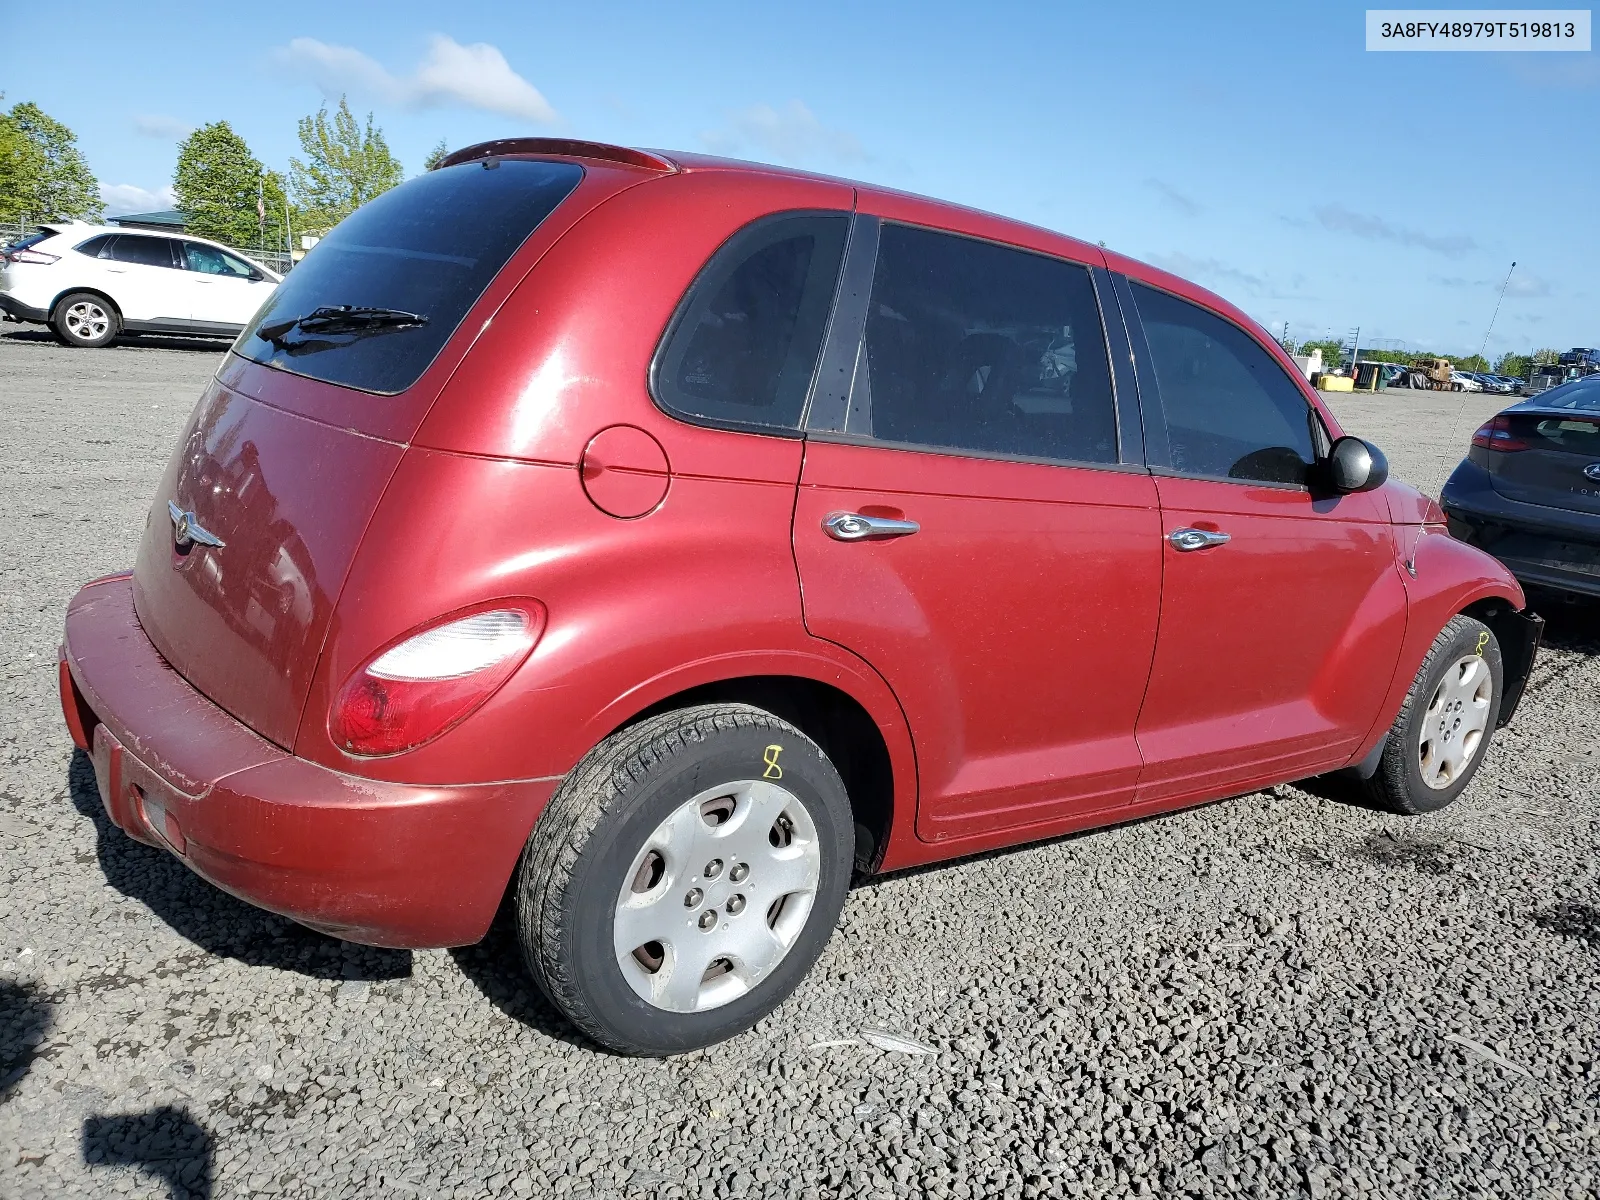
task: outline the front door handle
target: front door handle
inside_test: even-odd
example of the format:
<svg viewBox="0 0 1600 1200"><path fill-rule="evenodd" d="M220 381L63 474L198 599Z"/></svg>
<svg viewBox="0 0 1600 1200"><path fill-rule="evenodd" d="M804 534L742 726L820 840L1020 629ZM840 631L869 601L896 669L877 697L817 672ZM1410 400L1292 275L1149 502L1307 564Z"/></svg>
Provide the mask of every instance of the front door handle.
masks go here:
<svg viewBox="0 0 1600 1200"><path fill-rule="evenodd" d="M1167 536L1169 541L1178 551L1186 552L1207 549L1225 544L1231 540L1230 535L1224 532L1204 530L1190 527L1175 530Z"/></svg>
<svg viewBox="0 0 1600 1200"><path fill-rule="evenodd" d="M823 519L822 527L829 536L839 541L850 542L907 536L919 532L920 524L914 521L873 516L849 512L833 512Z"/></svg>

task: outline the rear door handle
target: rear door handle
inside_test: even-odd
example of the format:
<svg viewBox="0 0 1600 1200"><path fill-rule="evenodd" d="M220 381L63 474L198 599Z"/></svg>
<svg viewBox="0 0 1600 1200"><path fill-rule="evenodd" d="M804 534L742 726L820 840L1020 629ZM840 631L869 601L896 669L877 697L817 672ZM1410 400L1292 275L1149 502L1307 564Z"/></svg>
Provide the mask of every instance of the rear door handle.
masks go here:
<svg viewBox="0 0 1600 1200"><path fill-rule="evenodd" d="M849 512L833 512L823 519L822 526L825 532L836 540L847 542L907 536L919 532L920 524L914 521L879 517Z"/></svg>
<svg viewBox="0 0 1600 1200"><path fill-rule="evenodd" d="M1228 543L1231 539L1230 535L1224 532L1204 530L1190 527L1175 530L1167 536L1169 541L1178 551L1187 552L1207 549Z"/></svg>

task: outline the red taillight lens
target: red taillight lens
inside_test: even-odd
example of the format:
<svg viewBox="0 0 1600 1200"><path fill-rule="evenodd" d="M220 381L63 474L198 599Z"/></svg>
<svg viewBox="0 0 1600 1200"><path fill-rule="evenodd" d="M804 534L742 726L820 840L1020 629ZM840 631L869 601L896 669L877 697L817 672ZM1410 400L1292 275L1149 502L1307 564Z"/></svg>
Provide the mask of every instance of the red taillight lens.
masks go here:
<svg viewBox="0 0 1600 1200"><path fill-rule="evenodd" d="M28 249L10 251L7 256L12 262L31 263L41 265L47 265L59 261L59 256Z"/></svg>
<svg viewBox="0 0 1600 1200"><path fill-rule="evenodd" d="M411 749L447 731L491 697L529 656L545 626L545 609L536 602L519 601L443 622L393 644L356 671L341 688L330 713L329 729L335 743L348 753L365 756L392 754Z"/></svg>
<svg viewBox="0 0 1600 1200"><path fill-rule="evenodd" d="M1501 452L1514 452L1526 450L1530 448L1528 443L1511 435L1509 420L1502 416L1497 416L1479 428L1473 435L1471 444L1476 447Z"/></svg>

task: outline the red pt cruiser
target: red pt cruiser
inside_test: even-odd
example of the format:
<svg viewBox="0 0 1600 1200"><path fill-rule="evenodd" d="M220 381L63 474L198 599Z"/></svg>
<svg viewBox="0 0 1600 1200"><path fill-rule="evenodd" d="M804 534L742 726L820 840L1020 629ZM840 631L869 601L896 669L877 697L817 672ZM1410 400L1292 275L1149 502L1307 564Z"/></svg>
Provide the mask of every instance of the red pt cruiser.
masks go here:
<svg viewBox="0 0 1600 1200"><path fill-rule="evenodd" d="M1439 508L1388 475L1381 452L1342 431L1271 339L1230 304L1171 275L1071 238L929 200L763 166L535 138L478 145L368 204L329 234L246 328L199 402L154 501L133 572L88 584L70 604L59 674L64 714L116 824L234 895L344 939L402 948L479 940L511 888L526 965L551 999L590 1038L621 1051L656 1055L701 1046L748 1028L796 987L830 937L851 878L1056 835L1343 769L1399 812L1435 810L1461 793L1519 700L1542 628L1505 568L1447 535Z"/></svg>

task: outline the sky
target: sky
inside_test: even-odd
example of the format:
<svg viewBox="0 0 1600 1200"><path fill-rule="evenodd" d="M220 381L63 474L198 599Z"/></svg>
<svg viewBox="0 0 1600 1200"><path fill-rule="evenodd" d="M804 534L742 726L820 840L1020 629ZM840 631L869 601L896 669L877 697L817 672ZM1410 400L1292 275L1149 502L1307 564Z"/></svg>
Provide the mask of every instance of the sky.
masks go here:
<svg viewBox="0 0 1600 1200"><path fill-rule="evenodd" d="M1600 287L1595 226L1600 204L1600 61L1595 53L1366 53L1363 8L1348 4L937 3L878 0L800 5L349 1L314 6L178 5L75 9L80 18L24 52L25 38L0 58L5 104L31 99L73 129L113 213L168 206L177 142L194 126L225 118L266 165L286 171L300 118L345 93L359 114L371 111L409 174L440 139L453 148L497 137L550 134L666 149L706 151L811 169L952 200L1088 239L1186 276L1229 298L1277 334L1342 338L1359 326L1362 344L1467 355L1481 346L1509 267L1515 262L1487 352L1600 344Z"/></svg>

